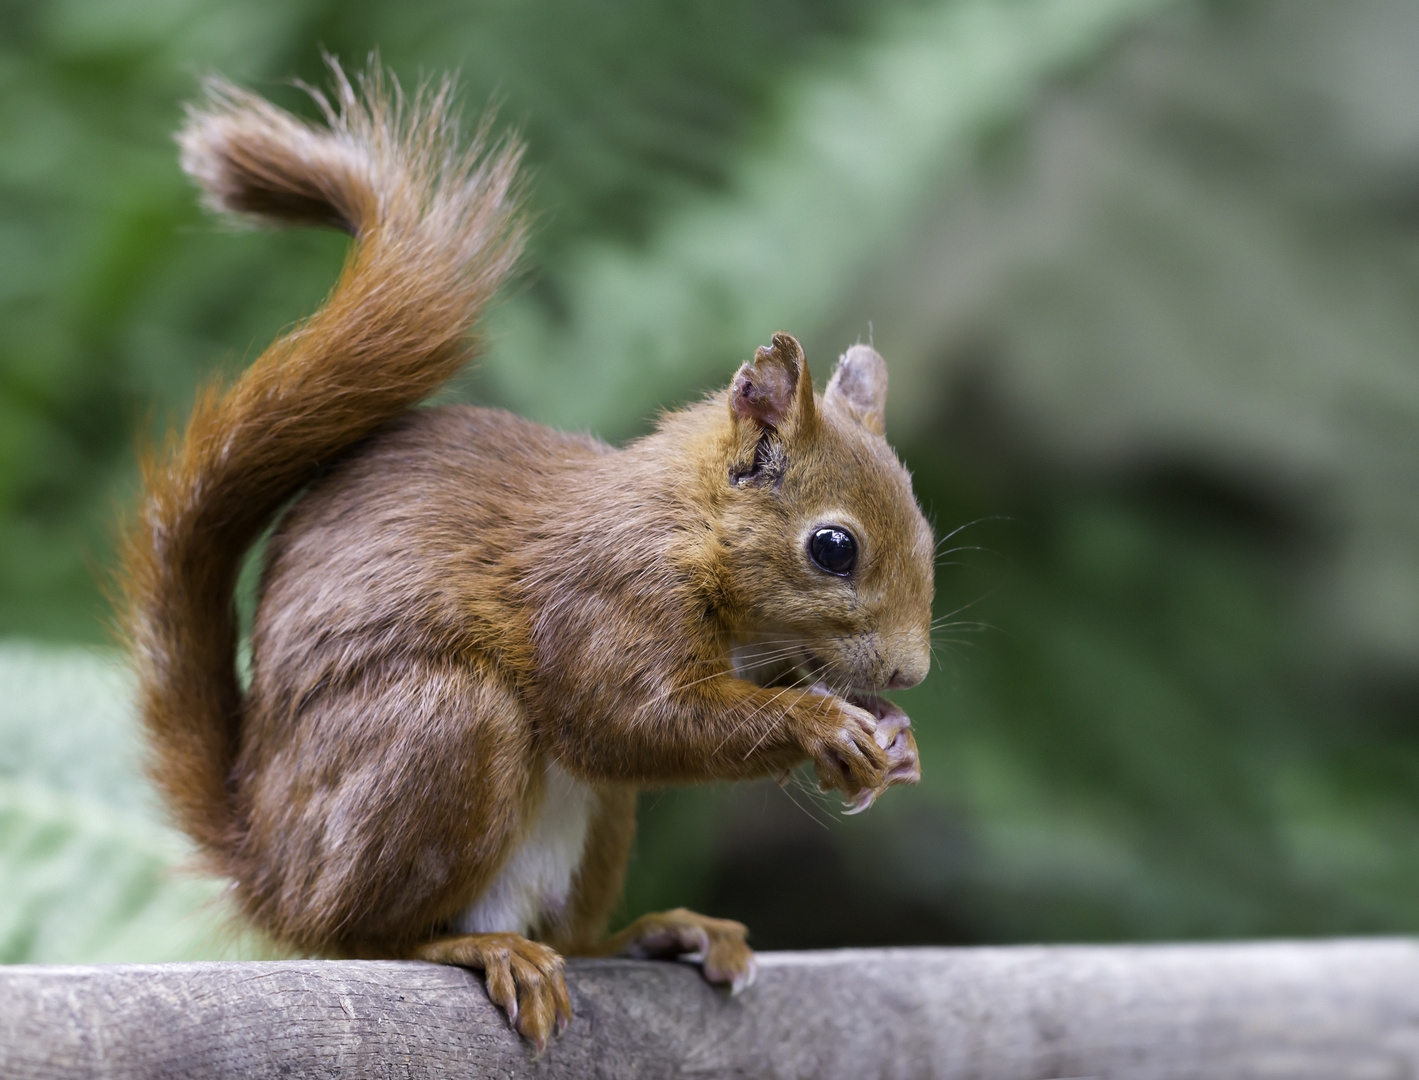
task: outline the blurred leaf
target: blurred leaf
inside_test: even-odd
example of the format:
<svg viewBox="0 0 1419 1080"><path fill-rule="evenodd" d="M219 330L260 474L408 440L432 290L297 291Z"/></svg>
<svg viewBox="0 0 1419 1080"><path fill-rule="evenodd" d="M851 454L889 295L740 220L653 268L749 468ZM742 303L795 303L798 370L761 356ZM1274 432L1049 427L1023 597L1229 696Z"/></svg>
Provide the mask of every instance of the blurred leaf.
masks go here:
<svg viewBox="0 0 1419 1080"><path fill-rule="evenodd" d="M567 253L544 287L555 297L555 319L537 293L503 306L492 318L490 374L499 397L520 412L558 426L586 426L614 435L642 426L656 408L672 406L706 385L718 385L776 328L814 326L828 319L830 306L876 254L900 242L927 194L968 161L976 141L994 127L1019 117L1046 79L1094 54L1127 24L1162 6L1161 0L956 0L890 14L852 50L837 51L803 73L786 73L774 107L724 193L686 204L637 249L613 242L587 243Z"/></svg>
<svg viewBox="0 0 1419 1080"><path fill-rule="evenodd" d="M0 796L0 962L137 962L255 955L260 947L227 929L221 915L221 883L198 878L180 869L191 850L183 839L161 823L138 771L137 743L130 703L130 686L114 658L89 651L0 644Z"/></svg>
<svg viewBox="0 0 1419 1080"><path fill-rule="evenodd" d="M609 9L580 0L429 4L403 9L315 0L247 0L237 5L64 0L7 4L0 39L0 184L0 422L0 631L101 641L103 610L93 568L107 565L116 509L132 502L134 432L182 415L198 383L214 371L236 369L284 327L314 309L338 273L343 245L333 234L236 234L199 215L194 192L178 170L171 135L206 70L218 70L309 114L312 105L288 82L293 75L323 83L322 45L357 68L375 48L408 84L442 67L461 70L470 121L491 97L528 134L537 266L552 267L572 238L595 235L639 243L669 207L725 185L736 152L783 73L833 43L849 42L872 17L921 0L732 0L709 6L638 0Z"/></svg>

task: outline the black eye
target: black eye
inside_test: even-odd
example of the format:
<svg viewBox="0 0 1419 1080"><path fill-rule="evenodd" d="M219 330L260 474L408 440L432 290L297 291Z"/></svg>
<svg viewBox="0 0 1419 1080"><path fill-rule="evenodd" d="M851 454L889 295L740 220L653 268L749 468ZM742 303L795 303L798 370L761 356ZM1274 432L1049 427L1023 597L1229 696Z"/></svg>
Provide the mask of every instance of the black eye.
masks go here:
<svg viewBox="0 0 1419 1080"><path fill-rule="evenodd" d="M825 527L815 531L809 539L808 550L813 562L821 569L828 573L839 576L848 576L855 566L857 558L857 544L852 535L841 528Z"/></svg>

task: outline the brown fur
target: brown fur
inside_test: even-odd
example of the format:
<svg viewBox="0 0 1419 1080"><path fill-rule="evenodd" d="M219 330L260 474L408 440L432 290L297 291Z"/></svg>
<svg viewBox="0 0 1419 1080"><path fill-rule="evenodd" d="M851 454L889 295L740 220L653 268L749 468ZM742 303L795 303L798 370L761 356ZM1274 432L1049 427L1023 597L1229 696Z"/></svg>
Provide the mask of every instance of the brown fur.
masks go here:
<svg viewBox="0 0 1419 1080"><path fill-rule="evenodd" d="M184 164L218 207L275 221L337 225L359 240L333 293L315 317L271 346L231 389L203 394L183 436L146 464L147 499L125 545L127 616L157 785L254 923L296 950L334 955L417 956L483 968L492 995L539 1045L568 1012L557 952L705 953L706 975L740 987L753 972L742 926L678 911L650 917L603 943L632 841L635 790L641 786L783 774L805 758L861 808L890 783L916 779L915 751L904 715L865 692L916 683L926 674L932 567L932 537L881 429L886 369L868 348L848 352L824 395L815 395L798 342L781 333L737 374L730 390L662 419L655 433L619 449L484 408L411 409L468 358L472 324L511 267L522 235L511 207L517 147L452 151L447 86L406 103L373 73L358 94L338 71L328 130L311 127L227 84L215 84L180 136ZM537 813L550 763L596 792L584 849L567 906L534 929L545 945L510 933L452 934L457 915L484 894ZM304 489L272 536L252 638L252 683L244 694L237 683L232 589L243 554L285 503ZM806 555L807 536L826 523L850 529L861 550L848 577L825 574Z"/></svg>

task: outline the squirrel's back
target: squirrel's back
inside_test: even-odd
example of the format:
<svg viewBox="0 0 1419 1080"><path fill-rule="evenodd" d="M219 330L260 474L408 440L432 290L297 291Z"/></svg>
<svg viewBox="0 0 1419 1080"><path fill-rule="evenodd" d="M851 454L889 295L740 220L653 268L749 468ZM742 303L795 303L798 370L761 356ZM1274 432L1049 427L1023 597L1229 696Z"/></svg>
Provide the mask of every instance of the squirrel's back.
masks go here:
<svg viewBox="0 0 1419 1080"><path fill-rule="evenodd" d="M252 631L253 691L265 699L249 712L245 722L260 724L269 714L285 714L277 699L308 683L373 661L395 659L399 653L478 652L515 669L527 635L516 630L525 615L500 586L514 576L529 529L539 518L558 511L586 463L611 449L588 435L562 433L501 410L467 405L414 410L390 423L313 483L286 515L266 546L261 599ZM269 746L274 740L256 735L252 746ZM469 604L479 605L478 618L470 617Z"/></svg>

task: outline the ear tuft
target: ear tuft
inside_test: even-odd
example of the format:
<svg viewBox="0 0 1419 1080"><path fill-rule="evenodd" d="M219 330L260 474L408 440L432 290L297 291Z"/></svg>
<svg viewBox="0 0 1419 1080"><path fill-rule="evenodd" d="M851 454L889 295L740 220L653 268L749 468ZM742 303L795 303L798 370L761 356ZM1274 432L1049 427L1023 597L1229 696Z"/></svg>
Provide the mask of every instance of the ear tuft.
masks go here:
<svg viewBox="0 0 1419 1080"><path fill-rule="evenodd" d="M885 408L888 380L886 364L882 357L870 346L858 344L851 347L840 359L824 395L825 399L834 400L847 406L868 429L879 435L885 435Z"/></svg>
<svg viewBox="0 0 1419 1080"><path fill-rule="evenodd" d="M753 421L762 426L780 430L803 423L813 415L813 395L811 382L802 348L790 334L774 333L771 345L757 348L753 362L742 366L736 374L730 390L730 412L736 419Z"/></svg>

